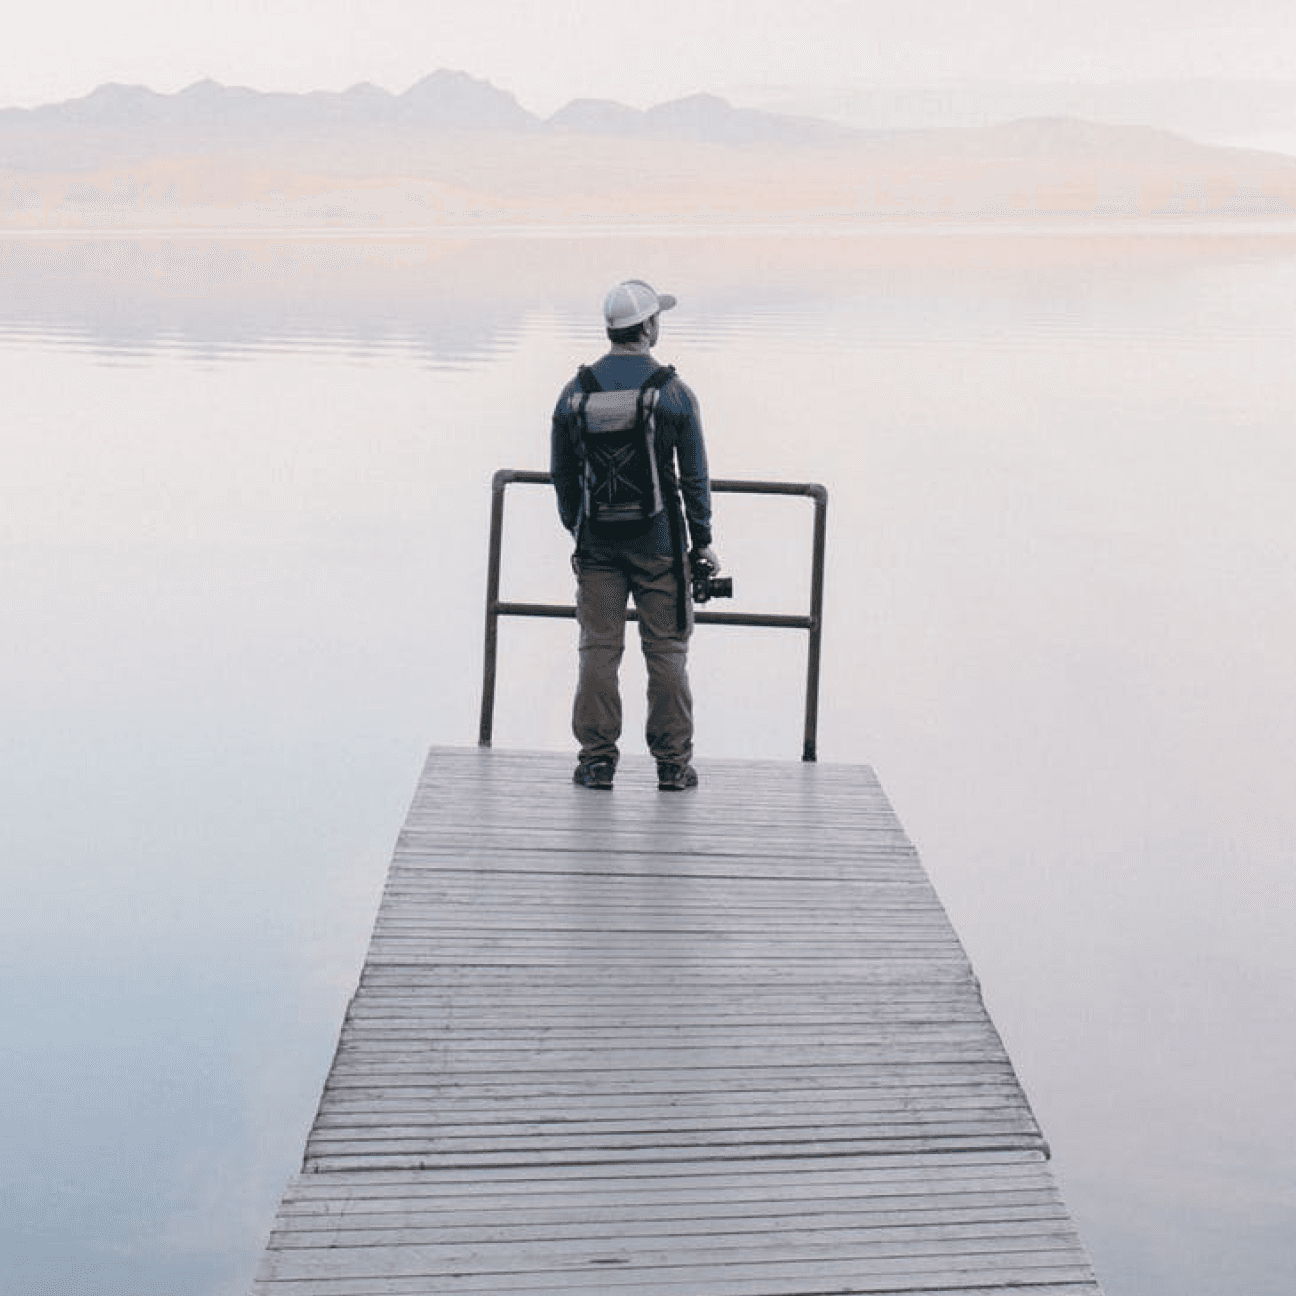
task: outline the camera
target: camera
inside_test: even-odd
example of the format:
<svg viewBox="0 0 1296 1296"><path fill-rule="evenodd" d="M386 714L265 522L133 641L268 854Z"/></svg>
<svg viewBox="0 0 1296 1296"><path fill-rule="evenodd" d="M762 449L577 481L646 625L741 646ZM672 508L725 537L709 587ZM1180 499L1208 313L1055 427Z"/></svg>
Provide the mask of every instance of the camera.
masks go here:
<svg viewBox="0 0 1296 1296"><path fill-rule="evenodd" d="M694 556L690 559L692 572L692 600L697 603L704 603L713 598L728 598L733 596L733 582L731 577L717 577L712 574L717 569L700 556Z"/></svg>

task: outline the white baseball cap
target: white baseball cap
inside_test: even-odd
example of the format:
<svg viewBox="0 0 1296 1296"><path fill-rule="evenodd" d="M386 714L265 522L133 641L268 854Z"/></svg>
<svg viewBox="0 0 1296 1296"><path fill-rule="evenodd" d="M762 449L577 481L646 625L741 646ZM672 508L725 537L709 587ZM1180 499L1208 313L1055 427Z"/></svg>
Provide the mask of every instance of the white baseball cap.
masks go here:
<svg viewBox="0 0 1296 1296"><path fill-rule="evenodd" d="M630 328L648 319L659 312L673 308L676 304L676 298L669 294L658 294L647 282L637 279L620 282L608 292L603 302L603 311L607 328L616 330Z"/></svg>

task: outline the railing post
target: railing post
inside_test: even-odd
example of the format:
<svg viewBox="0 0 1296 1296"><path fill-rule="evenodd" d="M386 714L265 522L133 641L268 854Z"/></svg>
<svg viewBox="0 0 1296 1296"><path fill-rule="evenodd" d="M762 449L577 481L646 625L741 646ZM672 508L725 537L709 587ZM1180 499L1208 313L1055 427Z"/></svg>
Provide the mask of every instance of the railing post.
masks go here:
<svg viewBox="0 0 1296 1296"><path fill-rule="evenodd" d="M495 472L492 481L492 498L486 598L484 667L479 736L479 746L490 747L492 739L498 639L499 595L505 489L514 476L513 471L505 469Z"/></svg>
<svg viewBox="0 0 1296 1296"><path fill-rule="evenodd" d="M802 760L808 762L817 761L817 725L825 554L827 493L823 487L816 485L809 489L815 508L810 617L812 622L809 632L804 740Z"/></svg>

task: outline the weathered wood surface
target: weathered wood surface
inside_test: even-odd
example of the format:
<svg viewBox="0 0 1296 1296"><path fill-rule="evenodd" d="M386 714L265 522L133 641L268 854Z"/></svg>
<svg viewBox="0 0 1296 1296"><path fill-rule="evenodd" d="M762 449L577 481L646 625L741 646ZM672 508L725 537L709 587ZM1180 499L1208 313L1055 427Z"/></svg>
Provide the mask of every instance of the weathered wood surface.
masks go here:
<svg viewBox="0 0 1296 1296"><path fill-rule="evenodd" d="M1047 1150L953 929L873 774L866 767L707 761L699 790L659 794L648 762L625 759L611 794L573 787L566 757L459 749L432 751L397 847L368 954L298 1175L286 1189L254 1290L260 1296L606 1293L610 1296L807 1296L811 1293L987 1293L1021 1289L1039 1296L1096 1296L1100 1289L1047 1166Z"/></svg>

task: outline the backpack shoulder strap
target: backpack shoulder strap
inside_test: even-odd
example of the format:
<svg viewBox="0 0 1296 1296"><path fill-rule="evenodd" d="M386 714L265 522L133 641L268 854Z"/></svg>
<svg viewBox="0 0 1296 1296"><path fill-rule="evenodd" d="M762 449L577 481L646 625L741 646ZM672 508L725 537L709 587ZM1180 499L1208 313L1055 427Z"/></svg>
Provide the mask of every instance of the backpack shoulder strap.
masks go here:
<svg viewBox="0 0 1296 1296"><path fill-rule="evenodd" d="M640 419L653 416L661 389L675 376L674 366L661 366L648 376L639 387L636 416Z"/></svg>
<svg viewBox="0 0 1296 1296"><path fill-rule="evenodd" d="M571 417L570 437L574 448L579 458L583 461L588 460L584 436L586 422L585 407L590 395L603 390L590 366L580 365L576 375L579 390L572 393L568 400Z"/></svg>

